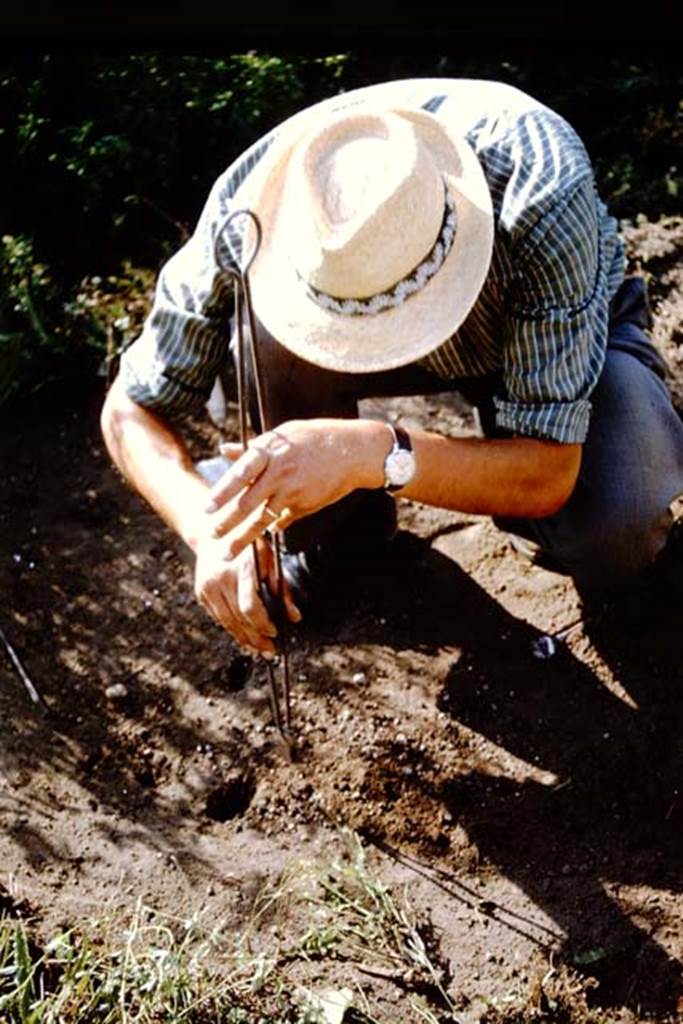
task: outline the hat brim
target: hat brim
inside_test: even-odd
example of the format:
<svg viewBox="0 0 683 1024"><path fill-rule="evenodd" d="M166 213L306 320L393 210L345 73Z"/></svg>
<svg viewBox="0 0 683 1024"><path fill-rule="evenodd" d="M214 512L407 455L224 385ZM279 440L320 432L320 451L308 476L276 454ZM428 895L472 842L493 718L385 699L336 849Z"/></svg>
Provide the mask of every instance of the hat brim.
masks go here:
<svg viewBox="0 0 683 1024"><path fill-rule="evenodd" d="M292 130L267 153L235 198L237 204L246 205L258 215L262 230L261 244L249 274L254 311L267 330L294 354L315 365L341 372L372 372L392 369L418 360L440 346L459 328L474 304L487 276L493 245L493 214L490 194L483 170L467 141L428 113L392 108L392 112L410 120L443 177L456 208L457 228L453 245L438 272L423 287L400 305L373 315L351 316L321 308L310 298L291 258L292 231L296 230L296 211L285 210L284 196L287 166L293 148L312 124L309 118L297 118Z"/></svg>

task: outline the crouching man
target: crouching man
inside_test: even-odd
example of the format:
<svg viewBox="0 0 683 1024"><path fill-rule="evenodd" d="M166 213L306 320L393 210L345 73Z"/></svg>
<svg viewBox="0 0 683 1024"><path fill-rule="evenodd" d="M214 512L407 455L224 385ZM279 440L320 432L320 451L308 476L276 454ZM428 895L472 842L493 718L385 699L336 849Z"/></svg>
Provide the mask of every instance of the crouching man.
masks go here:
<svg viewBox="0 0 683 1024"><path fill-rule="evenodd" d="M590 162L578 135L559 115L518 90L492 81L421 79L386 83L349 93L301 111L251 147L214 184L193 237L162 268L154 304L141 335L126 353L102 414L103 431L111 456L122 473L196 555L196 595L208 612L248 651L273 652L275 628L258 593L251 542L269 559L266 528L282 530L287 614L298 620L318 576L349 563L343 554L391 540L396 496L450 509L492 516L501 527L533 544L553 567L585 586L625 580L652 562L665 545L672 523L671 504L683 491L683 427L664 384L664 363L644 332L649 317L643 281L624 278L624 252L615 223L597 194ZM257 242L250 217L225 222L240 208L257 215L262 237L249 274L263 393L260 412L254 406L253 366L246 376L255 436L244 454L238 446L225 446L225 472L212 485L194 465L173 419L202 407L230 350L231 287L221 265L236 267ZM484 437L452 438L424 430L406 432L358 415L357 402L365 397L446 392L460 390L478 407Z"/></svg>

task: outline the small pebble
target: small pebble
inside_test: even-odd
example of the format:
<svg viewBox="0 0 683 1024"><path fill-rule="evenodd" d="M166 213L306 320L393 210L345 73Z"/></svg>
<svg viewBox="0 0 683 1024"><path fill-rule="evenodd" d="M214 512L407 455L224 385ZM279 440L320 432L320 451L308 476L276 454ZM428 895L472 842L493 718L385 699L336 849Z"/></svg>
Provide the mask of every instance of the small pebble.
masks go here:
<svg viewBox="0 0 683 1024"><path fill-rule="evenodd" d="M117 683L109 686L105 689L105 695L108 700L118 700L125 699L128 695L127 687L121 683Z"/></svg>
<svg viewBox="0 0 683 1024"><path fill-rule="evenodd" d="M367 682L367 676L365 672L361 671L355 673L352 677L352 682L355 684L363 684Z"/></svg>
<svg viewBox="0 0 683 1024"><path fill-rule="evenodd" d="M545 660L551 658L556 654L556 644L554 638L548 635L543 635L532 642L531 647L532 654L536 659Z"/></svg>

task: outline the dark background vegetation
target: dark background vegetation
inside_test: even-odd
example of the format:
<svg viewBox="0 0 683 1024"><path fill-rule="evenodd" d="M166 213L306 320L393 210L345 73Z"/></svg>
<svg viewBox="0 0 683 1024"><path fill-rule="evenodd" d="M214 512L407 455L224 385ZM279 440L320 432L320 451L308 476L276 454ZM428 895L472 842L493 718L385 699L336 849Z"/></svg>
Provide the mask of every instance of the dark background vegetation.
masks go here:
<svg viewBox="0 0 683 1024"><path fill-rule="evenodd" d="M16 46L17 55L4 55L0 79L0 157L5 185L0 195L0 400L79 370L91 375L106 346L129 341L137 326L129 304L149 287L154 272L191 231L213 180L250 142L298 108L335 93L386 79L433 75L502 79L544 100L576 126L592 156L601 193L617 216L630 219L680 212L683 186L681 104L683 94L679 56L647 47L643 58L602 47L562 54L541 39L534 48L497 44L495 58L474 45L466 57L433 40L408 54L368 52L368 48L310 51L284 55L275 49L244 50L219 57L209 53L182 54L177 47L124 53L69 46Z"/></svg>

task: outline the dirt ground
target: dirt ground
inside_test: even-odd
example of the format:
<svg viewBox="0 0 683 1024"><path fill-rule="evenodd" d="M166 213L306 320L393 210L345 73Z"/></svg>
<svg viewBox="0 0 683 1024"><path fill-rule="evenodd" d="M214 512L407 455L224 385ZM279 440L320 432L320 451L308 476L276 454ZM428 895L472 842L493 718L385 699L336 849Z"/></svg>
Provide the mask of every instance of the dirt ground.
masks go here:
<svg viewBox="0 0 683 1024"><path fill-rule="evenodd" d="M180 544L124 485L107 460L97 423L104 387L98 384L83 395L43 395L6 415L0 431L0 626L49 708L33 703L10 657L0 648L0 901L29 909L41 934L109 907L130 906L139 896L156 908L178 911L204 904L231 929L243 922L260 887L297 857L328 857L341 847L340 826L350 826L364 839L371 869L406 894L429 920L462 1021L476 1021L478 1001L520 992L553 964L567 963L598 982L588 1000L615 1021L683 1021L683 862L681 598L683 523L676 529L668 561L618 596L584 606L571 581L525 560L488 520L402 503L394 556L380 560L353 587L341 585L292 638L293 709L302 754L292 765L283 757L272 727L264 666L243 657L194 602L190 564ZM651 276L656 343L669 359L676 401L683 406L683 221L628 228L634 267ZM455 433L474 429L468 407L452 398L391 402L365 409ZM196 454L213 454L219 432L207 422L194 422L190 432ZM397 1023L403 1019L401 986L386 983L382 995ZM538 639L571 627L551 657L538 657Z"/></svg>

